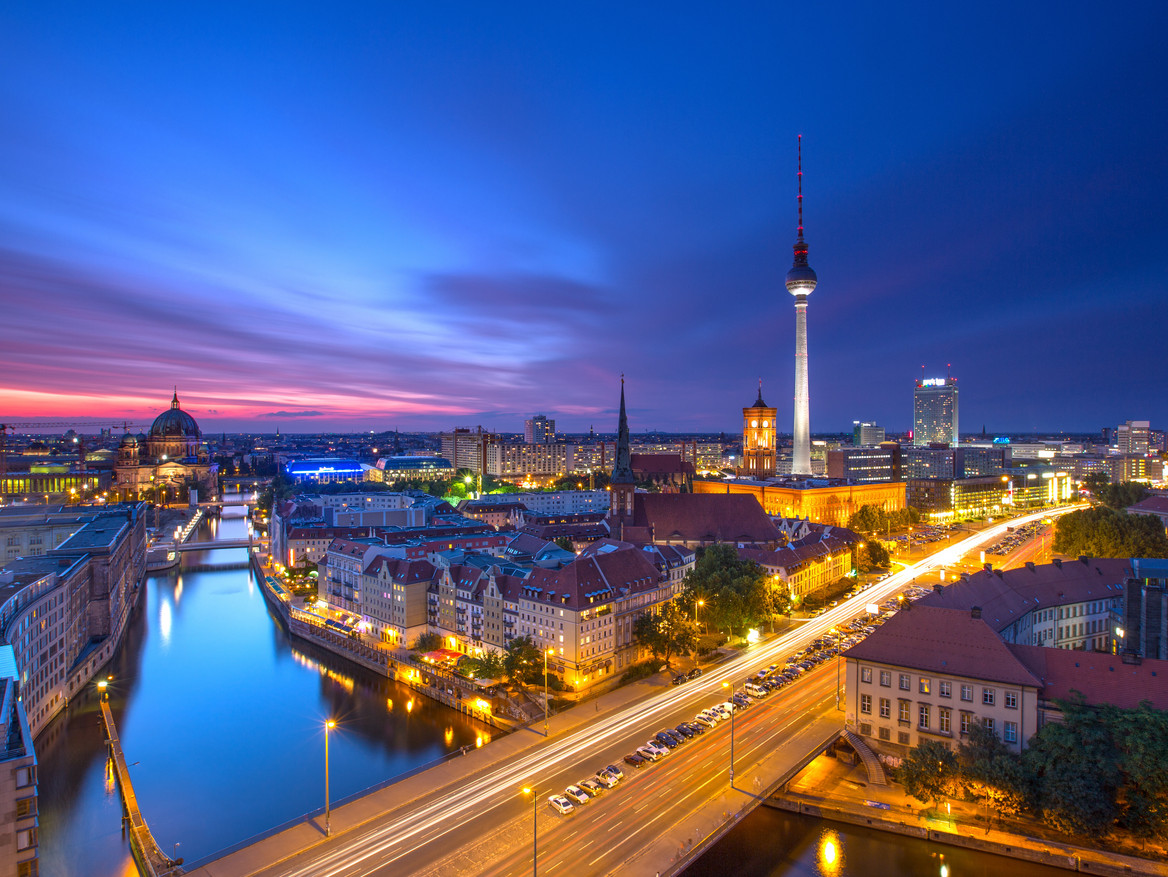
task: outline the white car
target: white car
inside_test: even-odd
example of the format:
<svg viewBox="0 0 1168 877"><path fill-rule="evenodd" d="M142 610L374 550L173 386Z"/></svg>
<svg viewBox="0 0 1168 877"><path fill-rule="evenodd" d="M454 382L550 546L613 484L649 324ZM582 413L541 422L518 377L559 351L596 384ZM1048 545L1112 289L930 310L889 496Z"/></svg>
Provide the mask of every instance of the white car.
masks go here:
<svg viewBox="0 0 1168 877"><path fill-rule="evenodd" d="M645 748L647 748L659 757L663 757L669 754L669 749L658 742L654 740L646 741Z"/></svg>
<svg viewBox="0 0 1168 877"><path fill-rule="evenodd" d="M596 778L596 782L607 789L612 789L617 785L618 779L606 770L597 771Z"/></svg>
<svg viewBox="0 0 1168 877"><path fill-rule="evenodd" d="M618 765L611 764L602 770L614 777L617 781L623 780L624 776L623 772Z"/></svg>
<svg viewBox="0 0 1168 877"><path fill-rule="evenodd" d="M572 812L574 809L573 803L563 796L553 794L547 799L549 806L556 810L560 815L565 815Z"/></svg>
<svg viewBox="0 0 1168 877"><path fill-rule="evenodd" d="M645 746L637 748L635 751L637 755L649 762L656 762L660 757L655 751Z"/></svg>
<svg viewBox="0 0 1168 877"><path fill-rule="evenodd" d="M574 785L570 785L565 790L565 796L578 804L582 804L587 803L590 799L588 793L578 786Z"/></svg>
<svg viewBox="0 0 1168 877"><path fill-rule="evenodd" d="M727 701L720 704L715 708L721 710L728 715L734 713L739 707L732 701Z"/></svg>
<svg viewBox="0 0 1168 877"><path fill-rule="evenodd" d="M706 728L711 728L715 726L717 722L716 718L704 712L697 715L694 721Z"/></svg>

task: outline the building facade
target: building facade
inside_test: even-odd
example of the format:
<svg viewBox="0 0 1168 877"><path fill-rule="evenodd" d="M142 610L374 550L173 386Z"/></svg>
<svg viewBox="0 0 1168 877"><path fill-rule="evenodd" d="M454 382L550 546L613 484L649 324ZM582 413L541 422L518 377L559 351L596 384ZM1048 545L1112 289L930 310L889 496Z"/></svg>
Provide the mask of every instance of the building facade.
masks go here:
<svg viewBox="0 0 1168 877"><path fill-rule="evenodd" d="M958 387L955 377L931 378L917 380L914 392L914 419L913 446L927 446L934 443L956 446L959 442L958 429Z"/></svg>
<svg viewBox="0 0 1168 877"><path fill-rule="evenodd" d="M208 446L202 441L201 432L195 419L181 408L175 390L170 409L156 416L148 434L135 436L126 433L119 445L114 473L114 489L118 498L124 501L137 501L146 498L163 505L187 499L193 487L201 497L210 498L216 495L218 466L211 458Z"/></svg>
<svg viewBox="0 0 1168 877"><path fill-rule="evenodd" d="M737 479L716 481L708 480L694 480L694 494L747 494L755 497L768 516L788 518L803 517L816 522L846 527L848 519L864 505L875 505L890 513L905 508L905 486L903 482L856 484L824 479L812 479L790 482Z"/></svg>
<svg viewBox="0 0 1168 877"><path fill-rule="evenodd" d="M772 477L776 471L777 434L776 415L778 410L767 406L762 397L760 379L758 397L752 406L743 408L742 457L739 474L749 477Z"/></svg>

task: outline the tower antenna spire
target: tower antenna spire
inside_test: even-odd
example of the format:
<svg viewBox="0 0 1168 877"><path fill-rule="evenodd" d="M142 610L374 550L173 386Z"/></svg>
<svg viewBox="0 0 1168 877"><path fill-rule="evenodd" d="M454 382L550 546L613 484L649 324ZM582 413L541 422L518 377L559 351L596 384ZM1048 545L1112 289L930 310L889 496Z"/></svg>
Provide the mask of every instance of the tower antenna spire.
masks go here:
<svg viewBox="0 0 1168 877"><path fill-rule="evenodd" d="M802 136L800 133L797 138L797 173L798 193L797 197L798 211L798 225L797 232L799 241L803 241L803 206L802 183L801 156L801 140Z"/></svg>

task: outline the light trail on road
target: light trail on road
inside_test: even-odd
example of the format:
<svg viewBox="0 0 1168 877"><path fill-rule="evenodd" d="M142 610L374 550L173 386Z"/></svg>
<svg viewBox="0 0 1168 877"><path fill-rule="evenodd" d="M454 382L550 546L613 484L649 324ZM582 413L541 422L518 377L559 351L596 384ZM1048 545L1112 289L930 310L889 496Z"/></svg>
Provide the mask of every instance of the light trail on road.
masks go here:
<svg viewBox="0 0 1168 877"><path fill-rule="evenodd" d="M866 613L867 604L878 604L903 590L917 578L936 569L955 565L963 555L1006 534L1007 527L1017 527L1045 517L1055 517L1083 506L1055 510L1049 509L997 523L894 573L832 609L769 642L749 647L742 655L704 673L698 680L670 689L521 754L504 764L488 768L436 800L423 803L389 822L352 829L329 844L298 855L291 860L258 873L276 877L342 877L367 873L387 866L462 827L470 816L480 817L515 801L521 788L533 785L532 778L560 772L601 748L627 740L630 751L644 742L631 742L665 714L679 710L688 703L694 711L724 699L721 686L769 664L776 663L847 621ZM772 703L781 699L781 693L774 694Z"/></svg>

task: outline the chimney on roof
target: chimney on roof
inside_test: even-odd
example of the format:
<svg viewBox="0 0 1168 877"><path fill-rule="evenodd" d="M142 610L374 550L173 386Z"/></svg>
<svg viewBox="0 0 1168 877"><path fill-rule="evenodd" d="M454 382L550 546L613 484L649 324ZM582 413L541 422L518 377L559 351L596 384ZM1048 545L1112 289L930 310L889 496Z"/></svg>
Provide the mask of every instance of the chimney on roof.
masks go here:
<svg viewBox="0 0 1168 877"><path fill-rule="evenodd" d="M1052 562L1055 567L1061 569L1062 563L1062 558L1052 558Z"/></svg>
<svg viewBox="0 0 1168 877"><path fill-rule="evenodd" d="M993 571L992 563L986 562L983 567L985 572L989 573Z"/></svg>
<svg viewBox="0 0 1168 877"><path fill-rule="evenodd" d="M941 594L944 588L942 584L938 583L933 586L933 589L936 594Z"/></svg>
<svg viewBox="0 0 1168 877"><path fill-rule="evenodd" d="M969 582L970 576L968 572L962 572L961 577L963 582Z"/></svg>
<svg viewBox="0 0 1168 877"><path fill-rule="evenodd" d="M982 615L982 610L980 606L975 606L971 608L971 618L976 619L980 619Z"/></svg>
<svg viewBox="0 0 1168 877"><path fill-rule="evenodd" d="M1089 557L1085 555L1080 555L1078 559L1086 567L1089 563Z"/></svg>
<svg viewBox="0 0 1168 877"><path fill-rule="evenodd" d="M1026 567L1029 571L1034 572L1037 570L1033 561L1026 561L1025 564Z"/></svg>

